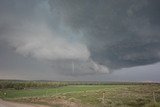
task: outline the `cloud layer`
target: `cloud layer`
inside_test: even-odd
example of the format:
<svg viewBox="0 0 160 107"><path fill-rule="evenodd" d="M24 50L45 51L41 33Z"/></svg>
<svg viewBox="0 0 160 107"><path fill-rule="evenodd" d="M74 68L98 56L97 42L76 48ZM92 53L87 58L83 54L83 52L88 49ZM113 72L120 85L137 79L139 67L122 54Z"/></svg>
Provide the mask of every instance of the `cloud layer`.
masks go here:
<svg viewBox="0 0 160 107"><path fill-rule="evenodd" d="M130 1L126 0L120 1L100 0L45 0L47 1L39 0L16 0L10 1L6 0L2 0L0 4L0 41L5 41L5 44L9 45L10 47L14 48L15 52L24 56L29 56L39 60L40 61L48 61L53 66L53 71L61 74L70 75L80 75L100 73L108 73L113 70L122 68L152 64L160 61L160 31L159 33L160 26L159 1L139 0Z"/></svg>
<svg viewBox="0 0 160 107"><path fill-rule="evenodd" d="M89 48L91 54L91 58L95 61L105 65L112 69L115 69L129 67L144 65L159 62L160 58L159 56L160 48L159 49L160 41L160 37L159 33L160 25L158 18L160 18L159 11L159 7L160 1L155 1L153 2L148 0L137 1L139 0L129 1L125 0L121 1L114 1L104 0L100 1L96 0L94 1L90 1L80 0L82 1L75 0L65 1L61 1L50 1L51 6L54 11L57 7L59 12L62 16L64 18L64 22L68 25L74 30L78 31L80 30L84 32L87 47Z"/></svg>

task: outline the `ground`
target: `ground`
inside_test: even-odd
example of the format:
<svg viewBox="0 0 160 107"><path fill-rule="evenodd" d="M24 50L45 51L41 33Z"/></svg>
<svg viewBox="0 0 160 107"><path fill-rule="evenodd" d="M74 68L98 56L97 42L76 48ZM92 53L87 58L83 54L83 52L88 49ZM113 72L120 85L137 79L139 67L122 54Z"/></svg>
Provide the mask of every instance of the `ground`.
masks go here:
<svg viewBox="0 0 160 107"><path fill-rule="evenodd" d="M47 106L34 104L25 104L12 102L4 101L0 99L0 107L49 107Z"/></svg>
<svg viewBox="0 0 160 107"><path fill-rule="evenodd" d="M33 103L47 105L54 107L146 107L160 107L159 105L160 101L160 85L158 84L146 84L144 85L73 85L56 88L50 88L32 89L18 90L8 89L3 91L3 93L1 91L1 97L2 99L16 101L16 102ZM151 103L156 103L157 106L148 106L149 104L151 105ZM4 93L5 93L7 94L5 96Z"/></svg>

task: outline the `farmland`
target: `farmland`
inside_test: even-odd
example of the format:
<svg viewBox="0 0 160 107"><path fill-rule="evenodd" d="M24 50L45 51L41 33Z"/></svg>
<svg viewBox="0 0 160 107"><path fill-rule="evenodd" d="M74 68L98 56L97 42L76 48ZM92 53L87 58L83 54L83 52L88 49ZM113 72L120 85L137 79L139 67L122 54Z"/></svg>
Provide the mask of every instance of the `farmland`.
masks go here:
<svg viewBox="0 0 160 107"><path fill-rule="evenodd" d="M0 96L2 99L6 100L10 100L19 102L30 103L34 103L48 105L52 107L159 107L160 99L160 85L158 84L151 84L153 83L145 84L119 84L81 84L75 84L71 83L73 84L68 84L64 86L56 87L35 87L37 88L32 87L19 90L12 88L1 89Z"/></svg>

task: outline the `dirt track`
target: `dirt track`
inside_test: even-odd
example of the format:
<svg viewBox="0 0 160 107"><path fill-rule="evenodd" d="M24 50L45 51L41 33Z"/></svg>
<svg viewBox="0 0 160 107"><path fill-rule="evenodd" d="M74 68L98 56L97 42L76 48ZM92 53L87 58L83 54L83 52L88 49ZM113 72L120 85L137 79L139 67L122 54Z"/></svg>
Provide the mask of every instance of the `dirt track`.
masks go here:
<svg viewBox="0 0 160 107"><path fill-rule="evenodd" d="M25 104L12 102L4 101L0 99L0 107L50 107L48 106L41 105L29 104Z"/></svg>

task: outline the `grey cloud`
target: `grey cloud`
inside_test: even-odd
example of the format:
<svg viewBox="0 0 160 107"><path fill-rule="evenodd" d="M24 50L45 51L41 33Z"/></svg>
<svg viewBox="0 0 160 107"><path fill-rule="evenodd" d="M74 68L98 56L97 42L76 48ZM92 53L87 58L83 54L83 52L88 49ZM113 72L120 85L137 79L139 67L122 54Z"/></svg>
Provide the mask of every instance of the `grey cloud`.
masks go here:
<svg viewBox="0 0 160 107"><path fill-rule="evenodd" d="M102 74L106 74L110 72L108 68L105 66L98 64L93 61L91 60L93 59L90 59L86 61L78 60L60 60L52 62L52 67L53 67L55 72L65 75L72 76L80 76L89 75Z"/></svg>
<svg viewBox="0 0 160 107"><path fill-rule="evenodd" d="M159 47L160 43L160 37L159 32L160 27L158 19L156 24L154 20L160 18L159 11L159 6L160 2L156 1L142 0L143 1L133 0L130 1L126 0L120 1L100 0L102 1L94 0L95 1L87 0L89 1L84 0L78 1L79 0L59 1L54 1L50 1L50 5L54 8L51 8L55 11L56 7L63 18L64 23L69 26L74 30L83 31L84 35L84 40L89 49L91 54L91 58L98 63L103 64L112 69L115 69L143 65L155 63L160 61L159 53L160 49Z"/></svg>
<svg viewBox="0 0 160 107"><path fill-rule="evenodd" d="M121 1L99 0L45 0L15 0L11 1L7 0L1 0L0 9L0 41L5 41L5 44L9 45L10 47L14 48L15 52L24 56L29 56L39 60L40 61L48 61L51 65L54 72L66 75L74 75L96 74L97 72L104 73L108 73L113 70L123 68L143 65L152 64L160 61L160 31L159 33L160 25L159 19L160 17L159 10L160 10L159 6L160 2L158 1L140 0L125 0ZM73 69L72 64L74 61L75 71L73 74Z"/></svg>
<svg viewBox="0 0 160 107"><path fill-rule="evenodd" d="M103 72L107 73L109 72L107 67L98 64L91 59L92 62L88 62L89 58L90 60L90 52L87 47L86 45L81 42L81 37L84 35L80 32L77 32L79 33L73 31L63 23L56 17L60 16L56 13L50 11L50 7L47 1L33 1L35 2L30 1L15 1L17 0L13 1L11 5L9 1L4 1L4 3L2 7L2 16L3 16L0 21L1 25L1 35L0 39L6 42L10 47L14 48L15 52L22 55L26 57L29 56L37 59L40 61L47 61L51 63L53 68L53 72L59 73L65 75L70 75L75 74L73 75L91 74L95 73L98 71L99 73ZM76 69L74 73L72 73L72 67L70 66L73 60L75 64L76 65L80 64L84 67L75 66L75 70ZM9 9L5 6L10 5L12 6ZM7 9L9 10L5 12L3 12ZM32 5L29 5L30 3L31 2ZM71 59L72 61L67 61ZM88 68L92 68L92 70L90 69ZM26 9L28 8L29 10ZM7 16L9 15L10 17Z"/></svg>

